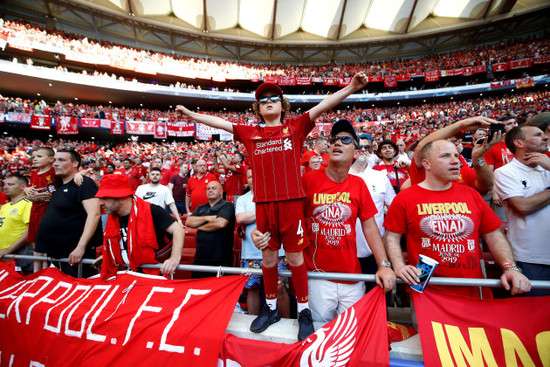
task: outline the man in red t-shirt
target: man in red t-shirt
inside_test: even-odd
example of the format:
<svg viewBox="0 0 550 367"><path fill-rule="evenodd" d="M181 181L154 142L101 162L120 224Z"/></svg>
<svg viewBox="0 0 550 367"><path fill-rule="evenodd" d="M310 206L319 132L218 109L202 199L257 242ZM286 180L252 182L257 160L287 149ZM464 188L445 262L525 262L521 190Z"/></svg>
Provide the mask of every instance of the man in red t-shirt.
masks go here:
<svg viewBox="0 0 550 367"><path fill-rule="evenodd" d="M251 325L251 332L262 332L270 325L281 319L277 307L278 251L283 242L298 302L299 324L298 340L303 340L314 331L312 319L308 304L307 273L302 251L309 244L304 232L304 224L302 200L305 196L301 178L300 165L301 149L308 133L313 129L315 119L338 104L351 94L365 86L368 80L365 74L361 72L355 75L350 84L329 96L305 113L293 119L285 119L290 110L290 104L278 85L270 83L262 83L255 92L256 101L253 106L261 124L254 126L232 123L215 116L192 112L179 104L176 108L176 112L196 121L216 128L220 128L234 134L235 139L243 143L251 160L255 193L257 224L258 231L271 238L268 245L262 249L264 286L266 297L266 304Z"/></svg>
<svg viewBox="0 0 550 367"><path fill-rule="evenodd" d="M315 139L315 144L313 150L306 152L302 157L300 162L301 166L301 170L302 174L313 171L309 165L310 159L315 156L318 156L321 160L321 167L327 167L329 158L329 156L327 153L329 146L327 139L324 137L319 137Z"/></svg>
<svg viewBox="0 0 550 367"><path fill-rule="evenodd" d="M186 190L186 194L185 205L187 213L190 215L199 205L206 204L208 200L206 193L206 187L209 182L216 181L220 181L212 174L207 172L207 165L205 160L201 159L197 161L196 166L197 172L189 178L188 184Z"/></svg>
<svg viewBox="0 0 550 367"><path fill-rule="evenodd" d="M425 255L439 262L433 276L468 278L483 278L480 261L482 257L479 241L480 234L485 241L497 264L503 268L501 279L504 288L514 294L522 293L530 290L530 281L516 269L510 244L500 229L501 221L477 192L468 186L455 183L460 172L459 163L459 155L454 144L445 140L439 140L425 145L419 153L426 176L421 183L401 192L393 201L388 211L384 224L387 231L385 237L385 245L397 276L408 284L418 284L420 272L414 265L418 262L419 255ZM449 293L479 298L479 291L471 287L428 286ZM409 266L405 264L401 250L400 243L402 234L406 234ZM491 297L488 289L483 296Z"/></svg>
<svg viewBox="0 0 550 367"><path fill-rule="evenodd" d="M122 163L123 165L123 169L122 173L126 175L131 186L134 191L139 185L143 184L143 179L144 177L141 169L133 167L132 166L131 160L129 158L125 158Z"/></svg>
<svg viewBox="0 0 550 367"><path fill-rule="evenodd" d="M390 291L395 283L395 275L387 258L380 233L374 218L377 211L363 178L348 174L359 144L354 128L348 120L339 120L332 126L328 165L326 169L313 171L304 176L304 187L306 191L305 208L305 216L307 220L307 232L311 244L303 251L308 271L348 273L361 274L361 268L357 254L355 225L358 217L361 221L363 233L366 237L378 265L375 282L386 291ZM330 322L336 314L341 314L365 295L365 282L333 281L309 278L309 289L310 305L314 321L325 323Z"/></svg>
<svg viewBox="0 0 550 367"><path fill-rule="evenodd" d="M225 174L224 192L226 193L226 200L234 203L234 198L243 194L243 190L244 186L243 181L243 176L245 175L246 169L245 165L243 164L244 158L243 154L239 152L235 152L231 164L224 154L218 150L215 152L216 158L213 159L214 165L214 170L218 173ZM224 168L220 170L218 163L218 158Z"/></svg>

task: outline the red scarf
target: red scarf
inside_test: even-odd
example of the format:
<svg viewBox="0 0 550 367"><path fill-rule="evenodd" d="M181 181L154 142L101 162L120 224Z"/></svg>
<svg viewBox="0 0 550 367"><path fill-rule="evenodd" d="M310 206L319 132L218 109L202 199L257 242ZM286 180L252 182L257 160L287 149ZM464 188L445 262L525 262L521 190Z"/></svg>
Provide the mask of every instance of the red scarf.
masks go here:
<svg viewBox="0 0 550 367"><path fill-rule="evenodd" d="M130 269L136 271L138 267L144 264L158 263L155 259L155 252L158 248L154 225L151 212L151 204L134 195L133 203L128 222L127 241L127 250ZM118 265L124 264L121 253L120 244L121 239L119 217L112 214L110 214L107 220L104 236L103 251L103 262L101 272L101 276L104 280L116 275ZM158 269L144 269L147 273L159 274Z"/></svg>

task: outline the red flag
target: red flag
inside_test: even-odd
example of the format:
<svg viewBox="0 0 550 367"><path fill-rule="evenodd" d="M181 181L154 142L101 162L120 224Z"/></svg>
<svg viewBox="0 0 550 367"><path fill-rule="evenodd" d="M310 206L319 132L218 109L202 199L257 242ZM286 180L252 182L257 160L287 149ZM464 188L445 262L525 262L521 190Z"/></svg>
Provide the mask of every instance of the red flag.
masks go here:
<svg viewBox="0 0 550 367"><path fill-rule="evenodd" d="M368 79L369 82L382 82L384 81L384 77L380 75L377 75L373 76L369 76Z"/></svg>
<svg viewBox="0 0 550 367"><path fill-rule="evenodd" d="M215 366L217 361L224 334L238 298L247 278L239 276L190 280L170 281L160 277L152 277L141 274L122 274L116 279L105 282L98 279L78 279L66 276L52 267L24 278L0 263L0 365L31 366Z"/></svg>
<svg viewBox="0 0 550 367"><path fill-rule="evenodd" d="M384 87L388 88L397 87L397 83L396 78L394 75L389 75L391 76L384 76Z"/></svg>
<svg viewBox="0 0 550 367"><path fill-rule="evenodd" d="M167 125L166 121L155 121L155 127L154 134L154 138L161 139L166 139L167 137Z"/></svg>
<svg viewBox="0 0 550 367"><path fill-rule="evenodd" d="M498 72L507 71L508 69L508 63L506 62L503 62L499 63L494 63L492 66L492 68L494 72Z"/></svg>
<svg viewBox="0 0 550 367"><path fill-rule="evenodd" d="M495 300L483 300L447 295L428 290L421 294L413 291L413 298L417 316L425 366L518 366L547 366L550 361L550 314L549 310L550 296L501 299Z"/></svg>
<svg viewBox="0 0 550 367"><path fill-rule="evenodd" d="M81 118L81 127L84 128L99 128L100 126L100 119L92 118Z"/></svg>
<svg viewBox="0 0 550 367"><path fill-rule="evenodd" d="M303 77L299 77L297 78L296 79L296 84L299 85L310 85L312 84L312 80L311 78Z"/></svg>
<svg viewBox="0 0 550 367"><path fill-rule="evenodd" d="M380 288L376 287L355 304L334 320L318 330L304 341L289 345L265 342L246 339L241 339L230 334L226 335L220 354L221 365L229 366L238 364L230 364L230 360L247 367L266 366L389 366L388 335L386 323L386 307L384 294Z"/></svg>
<svg viewBox="0 0 550 367"><path fill-rule="evenodd" d="M282 86L291 86L296 85L296 78L286 77L283 77L279 78L279 85Z"/></svg>
<svg viewBox="0 0 550 367"><path fill-rule="evenodd" d="M532 63L531 59L523 59L519 60L514 60L509 63L510 70L515 69L523 68L527 68L531 67Z"/></svg>
<svg viewBox="0 0 550 367"><path fill-rule="evenodd" d="M270 83L272 83L277 84L279 79L278 77L268 76L264 76L263 78L263 82Z"/></svg>
<svg viewBox="0 0 550 367"><path fill-rule="evenodd" d="M31 123L30 127L33 129L37 129L48 130L51 128L51 116L45 115L32 115L31 119Z"/></svg>
<svg viewBox="0 0 550 367"><path fill-rule="evenodd" d="M425 81L427 82L438 81L439 79L439 75L440 75L439 71L430 71L432 72L427 72L423 75L425 75Z"/></svg>
<svg viewBox="0 0 550 367"><path fill-rule="evenodd" d="M354 78L350 77L340 77L342 78L338 78L338 86L340 87L344 87L350 84L352 79Z"/></svg>
<svg viewBox="0 0 550 367"><path fill-rule="evenodd" d="M515 82L517 88L524 88L536 86L533 78L524 78L522 79L516 79Z"/></svg>
<svg viewBox="0 0 550 367"><path fill-rule="evenodd" d="M110 133L114 135L123 135L124 133L124 121L112 120L110 122Z"/></svg>
<svg viewBox="0 0 550 367"><path fill-rule="evenodd" d="M145 135L154 135L155 126L154 122L150 121L135 121L127 120L126 123L126 130L128 134Z"/></svg>
<svg viewBox="0 0 550 367"><path fill-rule="evenodd" d="M57 122L56 123L56 129L58 134L71 135L78 134L78 122L77 118L69 116L60 116Z"/></svg>
<svg viewBox="0 0 550 367"><path fill-rule="evenodd" d="M339 84L338 83L338 79L336 78L323 78L323 85L330 86Z"/></svg>
<svg viewBox="0 0 550 367"><path fill-rule="evenodd" d="M168 124L168 135L170 136L181 137L185 137L194 136L195 134L195 123L191 122L173 122Z"/></svg>
<svg viewBox="0 0 550 367"><path fill-rule="evenodd" d="M544 56L534 57L533 59L533 63L536 64L543 64L550 63L550 55L546 55Z"/></svg>

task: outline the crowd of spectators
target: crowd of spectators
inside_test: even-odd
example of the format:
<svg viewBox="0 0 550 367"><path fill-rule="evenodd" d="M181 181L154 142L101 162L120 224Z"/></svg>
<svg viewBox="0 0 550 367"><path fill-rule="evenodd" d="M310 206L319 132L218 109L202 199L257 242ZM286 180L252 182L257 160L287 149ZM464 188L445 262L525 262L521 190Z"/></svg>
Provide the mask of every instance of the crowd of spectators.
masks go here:
<svg viewBox="0 0 550 367"><path fill-rule="evenodd" d="M469 116L481 116L496 118L506 115L514 115L519 122L524 122L537 113L550 110L550 95L547 91L516 94L497 97L491 97L408 106L385 107L328 111L318 119L317 123L331 123L339 119L348 119L355 124L358 134L370 141L375 152L379 143L385 140L403 140L408 145L432 131L439 129ZM102 159L103 165L116 159L140 157L147 166L157 157L163 158L166 167L177 164L178 157L189 163L189 171L193 170L191 161L204 158L211 170L218 149L231 154L237 151L244 151L240 143L233 141L191 141L146 142L132 141L122 144L103 143L95 140L86 141L61 139L51 139L45 142L40 140L32 140L22 137L4 135L0 140L0 171L3 177L6 173L21 171L29 174L31 167L30 155L33 148L44 145L50 146L55 149L74 148L82 154L83 160L90 168ZM0 97L0 113L9 111L28 113L71 115L80 117L147 120L151 121L161 118L176 119L173 110L165 111L106 106L94 106L83 104L61 103L49 104L43 100L26 100L19 98ZM254 123L256 118L252 112L208 112L234 122ZM311 148L314 138L325 135L323 129L312 133L305 149ZM289 116L295 116L297 112L293 111Z"/></svg>
<svg viewBox="0 0 550 367"><path fill-rule="evenodd" d="M353 63L314 65L292 65L258 64L211 60L203 58L175 55L133 48L110 42L93 40L87 37L53 29L48 29L23 21L12 21L0 19L0 34L9 34L27 44L36 42L49 47L65 50L69 53L78 53L84 55L91 55L98 60L102 60L108 65L127 67L135 64L154 65L160 69L171 70L178 70L178 75L187 76L197 76L206 75L215 78L219 77L233 79L251 79L268 76L320 78L353 76L357 71L363 71L369 76L400 74L423 74L427 72L485 65L514 60L544 56L549 53L550 40L546 35L534 36L526 38L505 40L497 43L478 46L470 50L460 50L444 53L439 53L417 58L399 59L359 63Z"/></svg>

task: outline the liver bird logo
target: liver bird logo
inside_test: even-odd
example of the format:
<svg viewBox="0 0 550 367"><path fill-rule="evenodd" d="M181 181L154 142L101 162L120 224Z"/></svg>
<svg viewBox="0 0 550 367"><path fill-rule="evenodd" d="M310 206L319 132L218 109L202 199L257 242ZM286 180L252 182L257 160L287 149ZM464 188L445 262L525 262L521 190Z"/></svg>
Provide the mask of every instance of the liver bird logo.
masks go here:
<svg viewBox="0 0 550 367"><path fill-rule="evenodd" d="M305 340L302 344L305 346L309 344L302 354L300 361L300 366L323 367L331 367L344 366L348 363L357 343L356 335L358 326L355 314L355 309L351 307L337 318L336 322L333 327L321 328Z"/></svg>

